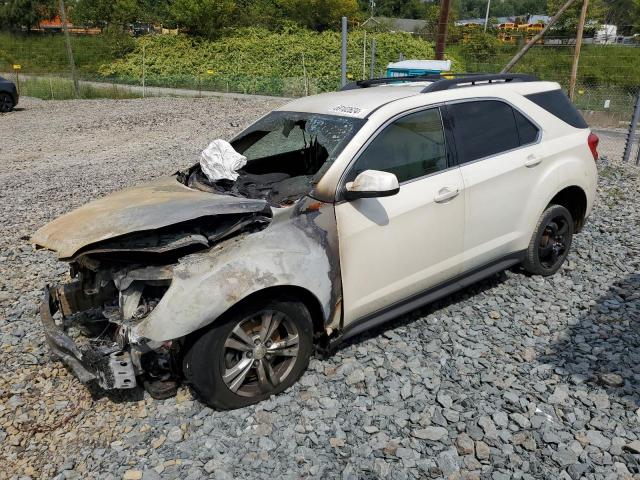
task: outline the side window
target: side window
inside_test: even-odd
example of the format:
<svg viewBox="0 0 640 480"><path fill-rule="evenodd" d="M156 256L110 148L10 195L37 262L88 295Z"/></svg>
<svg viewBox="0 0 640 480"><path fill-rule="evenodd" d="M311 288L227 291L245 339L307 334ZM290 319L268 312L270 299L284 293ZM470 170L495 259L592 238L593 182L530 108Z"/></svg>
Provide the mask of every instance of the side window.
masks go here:
<svg viewBox="0 0 640 480"><path fill-rule="evenodd" d="M520 141L513 110L509 105L503 102L491 100L481 100L452 104L448 105L456 140L456 147L460 163L465 163L513 149L520 145Z"/></svg>
<svg viewBox="0 0 640 480"><path fill-rule="evenodd" d="M433 108L404 116L386 127L382 132L377 135L358 159L356 164L349 176L349 180L353 180L361 172L369 169L389 172L396 175L399 182L403 182L442 170L447 168L447 160L445 140L439 108Z"/></svg>

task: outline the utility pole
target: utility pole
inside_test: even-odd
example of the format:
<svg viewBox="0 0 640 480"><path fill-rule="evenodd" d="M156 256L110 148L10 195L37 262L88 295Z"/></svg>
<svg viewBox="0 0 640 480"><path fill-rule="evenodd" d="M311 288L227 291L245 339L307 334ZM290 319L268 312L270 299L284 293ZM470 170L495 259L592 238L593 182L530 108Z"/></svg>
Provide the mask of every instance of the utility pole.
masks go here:
<svg viewBox="0 0 640 480"><path fill-rule="evenodd" d="M577 29L576 40L569 87L569 96L572 101L574 100L575 87L580 54L582 40L588 5L588 0L583 0L583 3L579 23Z"/></svg>
<svg viewBox="0 0 640 480"><path fill-rule="evenodd" d="M502 70L501 73L508 73L514 65L524 56L531 47L543 37L546 33L557 21L564 12L572 5L575 0L568 0L549 21L546 26L527 43L510 61Z"/></svg>
<svg viewBox="0 0 640 480"><path fill-rule="evenodd" d="M440 14L437 31L436 47L435 54L436 60L444 60L444 52L446 44L448 23L450 7L450 0L441 0L440 9Z"/></svg>
<svg viewBox="0 0 640 480"><path fill-rule="evenodd" d="M636 98L634 110L627 134L623 156L622 162L628 162L632 151L635 139L636 134L635 134L638 123L640 120L640 91ZM638 147L638 157L640 160L640 144Z"/></svg>
<svg viewBox="0 0 640 480"><path fill-rule="evenodd" d="M484 28L484 32L488 31L487 30L488 21L489 17L490 10L491 0L488 0L487 5L485 20Z"/></svg>
<svg viewBox="0 0 640 480"><path fill-rule="evenodd" d="M146 96L146 77L145 52L145 45L143 42L142 59L142 78L143 98L147 97Z"/></svg>
<svg viewBox="0 0 640 480"><path fill-rule="evenodd" d="M72 50L70 38L67 25L67 20L64 2L64 0L59 0L60 14L65 40L69 64L74 87L74 91L76 98L80 98L79 86L75 67L75 63Z"/></svg>
<svg viewBox="0 0 640 480"><path fill-rule="evenodd" d="M362 79L366 79L366 49L367 51L366 29L364 32L363 48L363 52L362 73Z"/></svg>
<svg viewBox="0 0 640 480"><path fill-rule="evenodd" d="M305 96L309 96L309 84L307 74L304 52L302 52L302 62L303 70L304 84Z"/></svg>
<svg viewBox="0 0 640 480"><path fill-rule="evenodd" d="M371 53L370 74L370 78L375 78L375 74L376 54L376 41L374 38L371 43Z"/></svg>
<svg viewBox="0 0 640 480"><path fill-rule="evenodd" d="M341 86L344 87L347 82L347 17L342 17L342 39L341 62Z"/></svg>

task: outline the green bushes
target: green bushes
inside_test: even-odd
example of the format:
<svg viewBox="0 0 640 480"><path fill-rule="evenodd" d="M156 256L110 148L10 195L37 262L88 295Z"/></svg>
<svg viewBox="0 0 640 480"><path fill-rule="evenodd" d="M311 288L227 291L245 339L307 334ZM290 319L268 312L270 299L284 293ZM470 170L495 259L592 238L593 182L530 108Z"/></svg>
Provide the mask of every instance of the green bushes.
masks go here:
<svg viewBox="0 0 640 480"><path fill-rule="evenodd" d="M485 62L495 56L501 45L495 35L478 30L469 34L465 44L463 42L463 51L466 58L471 58L481 62Z"/></svg>
<svg viewBox="0 0 640 480"><path fill-rule="evenodd" d="M306 68L309 92L332 90L338 86L340 75L340 33L331 31L318 33L302 29L280 33L259 29L244 29L231 36L211 41L182 36L153 36L139 39L135 50L123 58L102 66L99 71L104 77L137 82L141 81L143 46L145 57L145 75L149 84L160 83L169 78L197 78L203 87L221 82L237 87L243 81L247 83L245 90L262 93L283 94L304 93L304 72ZM367 44L374 37L377 43L376 75L382 75L389 62L396 61L401 53L407 58L433 58L434 54L432 44L409 34L393 33L378 33L367 37ZM363 32L352 32L349 37L348 50L348 72L350 77L355 79L363 77ZM365 71L368 77L371 59L367 52ZM243 91L242 85L232 90Z"/></svg>

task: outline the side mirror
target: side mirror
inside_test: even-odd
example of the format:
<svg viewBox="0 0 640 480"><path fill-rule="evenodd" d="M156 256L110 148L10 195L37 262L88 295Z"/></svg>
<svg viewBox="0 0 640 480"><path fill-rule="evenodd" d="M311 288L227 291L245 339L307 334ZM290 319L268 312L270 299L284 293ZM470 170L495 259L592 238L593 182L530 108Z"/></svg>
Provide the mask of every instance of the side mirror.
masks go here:
<svg viewBox="0 0 640 480"><path fill-rule="evenodd" d="M344 186L346 187L345 196L346 200L353 200L361 198L370 198L391 196L399 193L399 184L397 178L394 174L386 172L374 170L365 170L358 175L353 182L349 182Z"/></svg>

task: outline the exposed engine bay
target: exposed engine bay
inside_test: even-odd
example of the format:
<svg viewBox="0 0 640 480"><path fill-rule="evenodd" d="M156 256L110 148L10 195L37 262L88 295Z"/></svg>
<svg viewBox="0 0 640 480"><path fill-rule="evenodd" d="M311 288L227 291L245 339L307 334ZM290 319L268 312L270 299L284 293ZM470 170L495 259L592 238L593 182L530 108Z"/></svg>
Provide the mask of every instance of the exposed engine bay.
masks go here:
<svg viewBox="0 0 640 480"><path fill-rule="evenodd" d="M85 383L95 382L104 389L123 389L136 387L136 377L144 374L144 386L155 398L163 398L175 389L178 369L175 364L180 348L180 342L153 342L143 338L131 339L129 334L131 325L142 320L153 311L170 285L173 277L173 269L181 257L210 247L221 241L237 235L250 233L265 228L270 222L269 210L245 215L221 215L162 228L152 232L138 232L90 246L78 253L70 262L70 276L73 281L47 290L47 299L41 313L50 347L73 369L75 374ZM58 311L62 317L56 322L53 315Z"/></svg>
<svg viewBox="0 0 640 480"><path fill-rule="evenodd" d="M257 175L248 173L242 170L239 171L240 175L236 181L222 180L211 182L203 174L198 164L188 170L178 173L178 180L188 186L202 191L249 198L254 198L267 200L269 204L276 206L284 206L289 205L307 193L312 187L313 175L291 176L285 173L277 173Z"/></svg>

